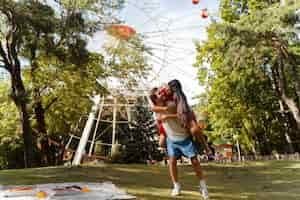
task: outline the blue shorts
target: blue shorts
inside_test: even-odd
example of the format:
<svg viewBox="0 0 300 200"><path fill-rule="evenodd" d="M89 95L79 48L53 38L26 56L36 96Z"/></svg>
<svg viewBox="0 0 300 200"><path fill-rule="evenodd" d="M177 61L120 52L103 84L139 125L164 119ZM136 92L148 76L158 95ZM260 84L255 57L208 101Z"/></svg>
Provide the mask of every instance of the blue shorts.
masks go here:
<svg viewBox="0 0 300 200"><path fill-rule="evenodd" d="M167 148L168 156L170 157L174 157L179 158L182 156L184 156L188 158L191 158L197 155L198 153L196 146L195 146L191 137L188 137L188 138L182 141L177 141L179 142L171 141L168 137L167 140Z"/></svg>

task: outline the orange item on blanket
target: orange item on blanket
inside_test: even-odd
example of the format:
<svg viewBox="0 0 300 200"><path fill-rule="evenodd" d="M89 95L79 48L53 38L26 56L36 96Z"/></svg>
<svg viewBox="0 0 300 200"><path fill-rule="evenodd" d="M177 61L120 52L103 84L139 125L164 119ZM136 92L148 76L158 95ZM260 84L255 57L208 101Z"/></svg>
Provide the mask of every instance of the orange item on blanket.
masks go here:
<svg viewBox="0 0 300 200"><path fill-rule="evenodd" d="M41 199L43 199L47 197L47 193L42 191L38 192L36 196Z"/></svg>

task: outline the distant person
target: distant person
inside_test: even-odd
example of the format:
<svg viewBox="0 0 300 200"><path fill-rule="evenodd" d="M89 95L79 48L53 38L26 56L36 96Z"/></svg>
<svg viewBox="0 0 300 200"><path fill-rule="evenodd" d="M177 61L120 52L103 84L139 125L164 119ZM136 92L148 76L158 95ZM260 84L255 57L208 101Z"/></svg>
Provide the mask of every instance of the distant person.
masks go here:
<svg viewBox="0 0 300 200"><path fill-rule="evenodd" d="M212 152L212 156L208 157L209 162L210 161L213 161L215 158L215 150L213 146L211 145L213 145L211 142L209 143L208 144Z"/></svg>

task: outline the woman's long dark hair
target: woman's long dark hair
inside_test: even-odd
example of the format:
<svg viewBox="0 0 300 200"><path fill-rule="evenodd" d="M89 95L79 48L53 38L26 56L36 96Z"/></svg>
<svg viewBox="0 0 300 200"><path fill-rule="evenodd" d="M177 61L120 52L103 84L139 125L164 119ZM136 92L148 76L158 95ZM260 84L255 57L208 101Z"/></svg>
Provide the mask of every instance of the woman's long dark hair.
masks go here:
<svg viewBox="0 0 300 200"><path fill-rule="evenodd" d="M179 119L184 127L189 127L189 125L192 120L192 112L188 104L187 99L184 93L183 94L181 83L177 80L175 79L168 82L168 85L170 89L173 94L176 101L177 111L177 112Z"/></svg>

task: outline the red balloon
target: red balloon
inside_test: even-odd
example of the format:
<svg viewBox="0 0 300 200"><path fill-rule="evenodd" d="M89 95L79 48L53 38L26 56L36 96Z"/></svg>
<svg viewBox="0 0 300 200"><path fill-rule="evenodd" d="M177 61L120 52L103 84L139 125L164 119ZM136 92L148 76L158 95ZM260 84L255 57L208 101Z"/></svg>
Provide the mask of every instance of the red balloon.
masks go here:
<svg viewBox="0 0 300 200"><path fill-rule="evenodd" d="M192 0L193 5L194 4L197 4L201 1L199 0Z"/></svg>
<svg viewBox="0 0 300 200"><path fill-rule="evenodd" d="M202 9L200 12L200 16L205 19L206 18L208 18L208 13L207 9Z"/></svg>
<svg viewBox="0 0 300 200"><path fill-rule="evenodd" d="M127 40L134 36L136 33L136 32L132 27L125 25L112 25L107 28L107 32L111 35L119 39L122 39Z"/></svg>

